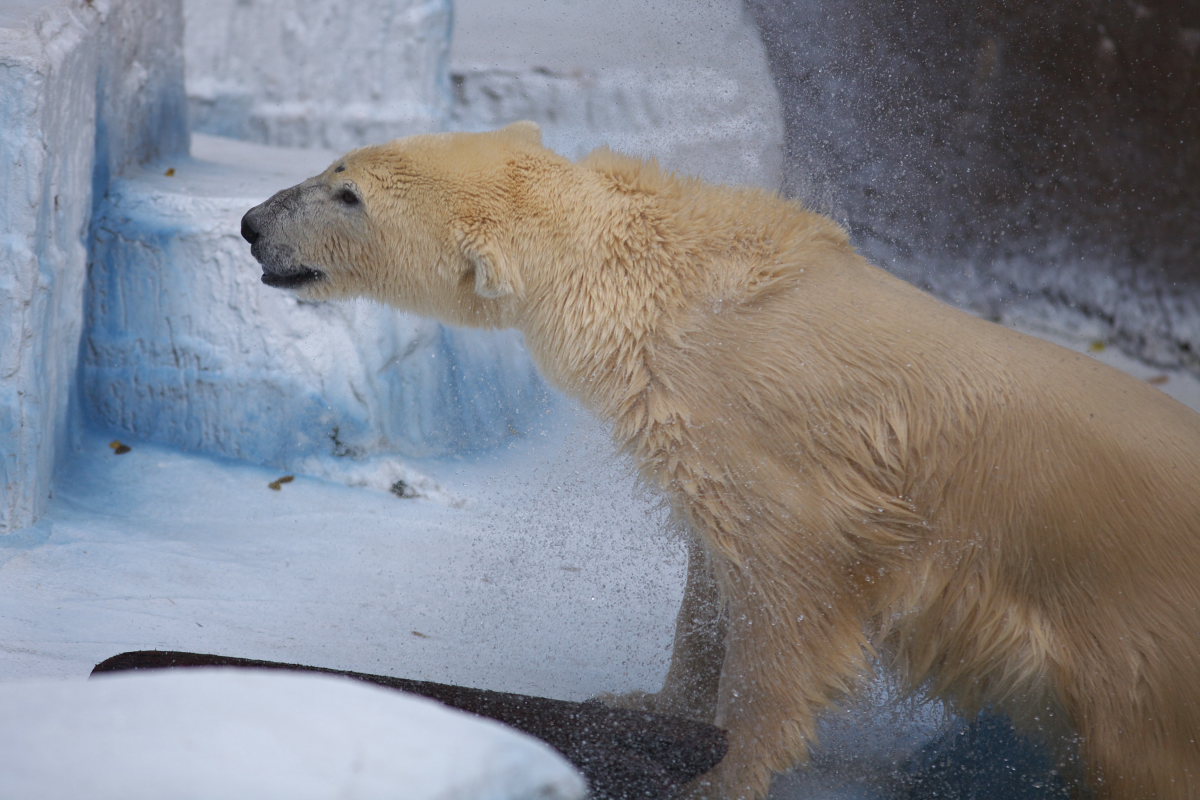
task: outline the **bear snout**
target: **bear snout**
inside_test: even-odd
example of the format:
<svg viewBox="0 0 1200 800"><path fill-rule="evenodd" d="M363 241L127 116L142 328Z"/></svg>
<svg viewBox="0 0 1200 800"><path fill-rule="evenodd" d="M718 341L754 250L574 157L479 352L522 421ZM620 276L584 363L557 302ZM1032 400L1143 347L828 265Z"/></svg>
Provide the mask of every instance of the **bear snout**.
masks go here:
<svg viewBox="0 0 1200 800"><path fill-rule="evenodd" d="M241 218L241 235L249 244L254 245L259 239L261 235L258 228L252 219L255 209L251 209Z"/></svg>
<svg viewBox="0 0 1200 800"><path fill-rule="evenodd" d="M262 213L268 213L267 221L270 222L269 212L263 212L267 203L250 209L241 219L241 235L251 246L251 254L261 265L263 272L261 279L264 284L278 288L297 288L324 278L324 273L298 262L293 248L270 237L264 240L263 236Z"/></svg>

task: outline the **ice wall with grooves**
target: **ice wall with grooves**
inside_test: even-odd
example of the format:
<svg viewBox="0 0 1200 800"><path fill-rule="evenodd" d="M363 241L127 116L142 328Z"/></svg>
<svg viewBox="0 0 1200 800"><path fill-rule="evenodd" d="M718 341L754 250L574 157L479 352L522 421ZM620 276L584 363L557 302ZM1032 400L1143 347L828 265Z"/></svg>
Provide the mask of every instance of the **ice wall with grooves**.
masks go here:
<svg viewBox="0 0 1200 800"><path fill-rule="evenodd" d="M186 0L188 89L194 130L267 144L324 147L340 150L443 127L449 102L446 65L451 17L451 0L357 0L353 2L280 2L276 0Z"/></svg>
<svg viewBox="0 0 1200 800"><path fill-rule="evenodd" d="M87 269L87 243L94 199L104 192L108 176L139 159L187 149L182 57L177 46L181 30L181 7L177 0L70 1L40 2L9 0L0 4L0 187L0 359L0 533L31 525L49 497L55 463L68 452L73 390L82 324L82 298Z"/></svg>

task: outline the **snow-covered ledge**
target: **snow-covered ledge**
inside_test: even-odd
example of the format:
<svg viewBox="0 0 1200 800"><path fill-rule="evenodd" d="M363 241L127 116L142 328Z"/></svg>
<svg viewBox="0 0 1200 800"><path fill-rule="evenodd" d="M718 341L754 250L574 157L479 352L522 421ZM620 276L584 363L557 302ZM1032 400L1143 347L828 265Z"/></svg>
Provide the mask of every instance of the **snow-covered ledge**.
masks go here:
<svg viewBox="0 0 1200 800"><path fill-rule="evenodd" d="M33 523L49 496L55 462L67 451L74 379L79 349L89 230L94 201L106 191L108 178L133 162L187 149L186 107L182 81L182 18L179 0L0 0L0 194L0 400L0 534Z"/></svg>

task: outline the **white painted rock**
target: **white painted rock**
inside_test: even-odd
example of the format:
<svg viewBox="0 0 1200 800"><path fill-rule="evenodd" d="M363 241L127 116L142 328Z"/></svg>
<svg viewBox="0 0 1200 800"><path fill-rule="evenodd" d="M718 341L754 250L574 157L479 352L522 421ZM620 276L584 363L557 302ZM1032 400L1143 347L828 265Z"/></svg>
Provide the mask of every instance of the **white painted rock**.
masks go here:
<svg viewBox="0 0 1200 800"><path fill-rule="evenodd" d="M494 722L452 710L432 701L336 677L261 671L191 669L123 674L76 682L49 681L0 684L0 796L30 800L210 800L217 798L304 800L582 800L586 793L584 781L563 758L543 743Z"/></svg>

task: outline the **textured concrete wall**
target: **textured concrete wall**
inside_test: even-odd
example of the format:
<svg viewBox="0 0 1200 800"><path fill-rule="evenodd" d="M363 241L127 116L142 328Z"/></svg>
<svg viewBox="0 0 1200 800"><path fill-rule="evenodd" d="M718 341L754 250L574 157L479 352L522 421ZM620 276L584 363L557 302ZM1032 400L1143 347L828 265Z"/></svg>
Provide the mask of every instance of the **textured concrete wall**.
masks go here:
<svg viewBox="0 0 1200 800"><path fill-rule="evenodd" d="M745 0L762 34L784 105L787 134L788 189L848 221L858 245L880 263L964 305L999 318L1053 318L1062 325L1076 324L1152 363L1200 367L1200 4L1178 0L1031 2L921 0L903 5L860 0L824 0L804 4L775 0Z"/></svg>
<svg viewBox="0 0 1200 800"><path fill-rule="evenodd" d="M0 1L0 187L0 352L0 533L32 524L49 496L55 462L67 451L74 379L79 350L89 228L94 201L105 190L108 177L123 166L165 151L187 148L182 79L180 8L174 0L96 0L91 3Z"/></svg>

